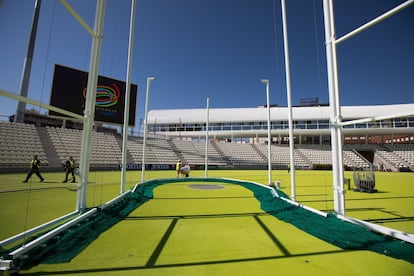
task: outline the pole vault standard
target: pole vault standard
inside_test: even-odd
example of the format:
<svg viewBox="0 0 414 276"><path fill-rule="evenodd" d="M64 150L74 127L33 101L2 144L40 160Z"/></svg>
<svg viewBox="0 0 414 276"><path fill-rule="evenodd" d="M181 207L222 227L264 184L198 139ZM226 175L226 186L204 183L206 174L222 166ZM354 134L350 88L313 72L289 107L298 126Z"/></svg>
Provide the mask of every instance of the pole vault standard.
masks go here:
<svg viewBox="0 0 414 276"><path fill-rule="evenodd" d="M106 0L97 0L94 28L92 39L92 45L89 69L86 100L84 114L84 122L82 136L82 141L80 161L79 187L77 197L77 210L80 211L86 209L86 199L90 161L90 151L92 135L92 131L94 123L94 119L96 98L96 92L98 77L98 72L100 56L103 28Z"/></svg>
<svg viewBox="0 0 414 276"><path fill-rule="evenodd" d="M285 71L287 91L288 111L289 138L290 173L291 183L291 197L293 201L296 201L296 189L295 174L294 151L294 147L293 124L292 107L291 92L290 69L289 49L288 42L287 21L285 0L281 0L282 14L283 29L284 41L285 65Z"/></svg>
<svg viewBox="0 0 414 276"><path fill-rule="evenodd" d="M326 41L327 65L328 79L330 110L331 139L332 149L333 190L334 192L334 212L341 215L345 215L345 195L343 173L342 136L341 115L338 80L337 64L335 38L335 28L333 8L333 4L331 0L324 0L325 39Z"/></svg>
<svg viewBox="0 0 414 276"><path fill-rule="evenodd" d="M126 87L125 96L124 119L123 131L122 152L121 175L121 183L120 194L125 192L126 173L127 157L127 152L128 150L127 145L128 135L129 117L130 95L131 78L132 58L133 51L134 33L136 2L136 0L131 0L130 27L129 37L128 56L127 66Z"/></svg>
<svg viewBox="0 0 414 276"><path fill-rule="evenodd" d="M343 173L342 138L342 127L346 125L358 122L367 122L383 118L392 118L392 115L382 117L361 119L343 123L340 106L339 95L338 75L337 66L336 45L378 23L411 5L414 4L414 0L409 0L369 22L354 30L338 39L335 38L335 27L333 7L333 0L324 0L323 4L324 8L325 34L327 58L327 64L329 91L331 114L330 119L331 129L333 177L334 201L334 212L345 217L345 195ZM395 116L400 116L405 114L395 114Z"/></svg>

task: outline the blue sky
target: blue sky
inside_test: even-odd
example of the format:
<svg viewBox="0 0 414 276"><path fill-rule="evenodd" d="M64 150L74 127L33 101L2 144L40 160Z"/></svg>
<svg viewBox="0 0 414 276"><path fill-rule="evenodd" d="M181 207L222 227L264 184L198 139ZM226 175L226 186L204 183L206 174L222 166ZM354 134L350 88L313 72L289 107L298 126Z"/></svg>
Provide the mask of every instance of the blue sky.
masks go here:
<svg viewBox="0 0 414 276"><path fill-rule="evenodd" d="M255 107L266 103L265 87L260 80L265 78L270 80L271 103L287 106L283 48L280 0L137 0L132 76L132 82L139 85L139 95L137 105L137 125L144 113L146 78L153 75L157 79L151 83L150 109L201 108L206 107L206 97L210 96L210 108ZM337 49L341 105L362 105L404 103L414 103L414 4L410 7L368 30L340 44ZM87 33L71 16L57 0L43 0L29 88L29 98L49 104L54 63L88 71L91 40ZM322 0L287 0L287 12L291 69L292 99L294 105L299 104L300 99L318 97L320 103L328 103L329 99L327 86L325 42ZM0 88L19 94L22 69L27 47L34 4L34 0L3 0L0 11ZM100 75L122 80L126 78L130 6L131 0L107 0L100 68ZM395 0L338 0L334 2L337 38L367 22L403 2ZM92 28L96 2L91 0L68 0L70 4ZM17 103L0 96L0 115L7 116L14 114Z"/></svg>

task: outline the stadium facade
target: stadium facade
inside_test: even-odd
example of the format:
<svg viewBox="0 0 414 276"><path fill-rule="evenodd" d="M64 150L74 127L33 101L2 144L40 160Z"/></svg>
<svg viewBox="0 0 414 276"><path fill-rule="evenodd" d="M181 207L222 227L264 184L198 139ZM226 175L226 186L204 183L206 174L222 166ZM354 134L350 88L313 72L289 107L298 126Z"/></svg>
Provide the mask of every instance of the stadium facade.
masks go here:
<svg viewBox="0 0 414 276"><path fill-rule="evenodd" d="M219 140L234 141L244 141L252 143L267 143L267 107L261 106L255 108L223 108L209 109L208 121L209 125L209 137ZM207 118L207 109L166 109L164 110L150 110L148 114L148 134L161 137L180 137L180 139L205 139ZM345 143L381 143L406 142L413 143L414 129L414 116L408 116L365 123L352 124L343 128L344 139ZM295 143L300 144L330 144L330 106L317 105L319 106L300 106L294 107L292 112ZM407 114L414 111L414 104L394 104L392 105L346 106L341 107L342 121L347 121L366 118L372 118L388 114ZM272 143L280 144L288 143L288 108L273 106L270 110Z"/></svg>

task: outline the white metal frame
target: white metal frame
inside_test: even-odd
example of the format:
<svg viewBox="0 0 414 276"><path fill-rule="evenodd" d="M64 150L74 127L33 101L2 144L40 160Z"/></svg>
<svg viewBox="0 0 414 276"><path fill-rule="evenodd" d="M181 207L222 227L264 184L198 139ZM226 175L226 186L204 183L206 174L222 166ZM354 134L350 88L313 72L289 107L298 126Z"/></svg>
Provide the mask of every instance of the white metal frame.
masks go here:
<svg viewBox="0 0 414 276"><path fill-rule="evenodd" d="M288 118L289 138L290 168L291 190L291 197L293 201L296 201L296 184L295 174L294 151L294 145L293 122L293 112L291 94L290 66L289 50L288 41L287 19L286 10L286 5L285 0L281 0L282 15L284 43L285 67L285 72L287 92L288 110Z"/></svg>
<svg viewBox="0 0 414 276"><path fill-rule="evenodd" d="M121 179L121 183L120 194L125 193L126 176L127 154L128 146L127 148L128 135L129 117L130 95L130 91L132 64L133 46L134 38L135 20L136 2L135 0L131 0L130 28L129 37L128 55L127 68L126 86L125 97L124 116L123 135L122 150Z"/></svg>
<svg viewBox="0 0 414 276"><path fill-rule="evenodd" d="M96 91L98 78L98 74L103 28L106 0L98 0L96 8L94 28L92 39L92 45L89 68L86 100L84 114L84 120L82 136L82 141L80 161L80 166L79 184L76 209L80 211L86 208L87 189L90 164L90 148L94 123L94 119L96 99ZM65 2L64 0L60 0L61 2Z"/></svg>
<svg viewBox="0 0 414 276"><path fill-rule="evenodd" d="M352 121L342 122L341 109L339 94L339 90L337 64L336 45L378 23L414 3L414 0L409 0L400 5L343 36L337 40L335 36L335 25L333 7L333 0L324 0L323 4L324 8L325 34L327 58L327 65L329 89L329 97L331 112L330 120L331 122L332 160L334 199L334 209L335 213L340 215L345 216L345 197L342 147L342 127L349 124L372 121L379 118L369 118ZM411 115L412 114L398 114L381 117L380 119L393 118L392 116Z"/></svg>

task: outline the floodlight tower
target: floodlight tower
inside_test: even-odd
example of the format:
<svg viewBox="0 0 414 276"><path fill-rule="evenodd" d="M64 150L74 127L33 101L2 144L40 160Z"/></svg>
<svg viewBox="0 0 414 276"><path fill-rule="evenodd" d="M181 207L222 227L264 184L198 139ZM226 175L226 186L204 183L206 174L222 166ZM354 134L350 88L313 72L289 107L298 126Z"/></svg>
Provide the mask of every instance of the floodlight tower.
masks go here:
<svg viewBox="0 0 414 276"><path fill-rule="evenodd" d="M26 55L24 62L24 66L22 76L20 87L20 95L24 97L28 97L28 90L31 72L31 69L35 44L38 23L41 4L41 0L36 0L35 5L34 13L33 15L32 24L28 47ZM23 123L24 119L24 115L26 107L26 102L19 101L17 106L16 113L14 118L14 122ZM0 0L0 6L2 4Z"/></svg>

